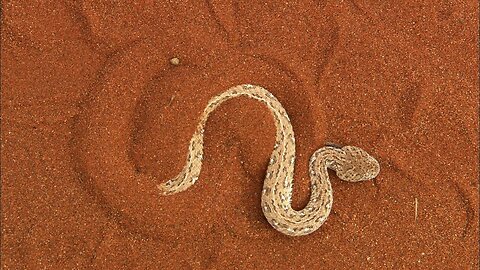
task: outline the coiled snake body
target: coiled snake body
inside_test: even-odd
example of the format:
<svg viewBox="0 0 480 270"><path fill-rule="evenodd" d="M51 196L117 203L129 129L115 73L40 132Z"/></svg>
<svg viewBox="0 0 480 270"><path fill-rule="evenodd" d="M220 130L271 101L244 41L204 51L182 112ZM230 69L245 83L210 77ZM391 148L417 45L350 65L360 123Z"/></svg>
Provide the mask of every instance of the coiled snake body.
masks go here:
<svg viewBox="0 0 480 270"><path fill-rule="evenodd" d="M373 179L379 173L380 167L378 162L362 149L353 146L337 147L327 146L319 149L310 157L309 170L311 181L311 192L310 199L306 207L299 211L292 209L291 204L293 185L295 154L295 141L293 129L288 116L281 104L273 95L262 87L246 84L233 87L211 99L201 115L200 122L190 142L186 165L176 177L157 186L163 194L168 195L184 191L196 182L200 173L203 157L203 138L204 130L209 114L223 102L236 97L245 96L255 99L265 104L273 115L276 127L276 138L274 147L267 170L262 193L261 205L263 213L270 224L277 230L287 235L294 236L306 235L312 233L324 223L330 212L333 201L333 195L327 168L335 170L339 178L345 181L355 182Z"/></svg>

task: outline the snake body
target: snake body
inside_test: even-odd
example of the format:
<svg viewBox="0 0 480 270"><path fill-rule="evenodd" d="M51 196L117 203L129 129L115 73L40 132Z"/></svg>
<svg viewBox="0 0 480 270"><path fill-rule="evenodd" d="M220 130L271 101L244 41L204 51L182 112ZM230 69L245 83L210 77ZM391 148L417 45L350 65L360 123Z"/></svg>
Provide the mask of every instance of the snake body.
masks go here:
<svg viewBox="0 0 480 270"><path fill-rule="evenodd" d="M294 210L291 206L295 157L295 139L293 129L287 113L279 101L267 90L259 86L245 84L233 87L211 99L201 115L199 123L189 145L186 164L181 172L174 178L157 186L163 194L167 195L176 193L186 190L197 181L201 170L203 155L203 142L204 130L209 114L217 108L224 101L241 96L252 98L265 104L272 113L276 128L276 139L267 170L262 192L261 205L263 212L270 225L280 232L290 236L298 236L310 234L319 228L326 220L331 210L333 201L333 194L327 170L328 168L336 171L338 177L344 181L355 182L372 179L378 175L380 168L379 163L365 151L357 147L351 146L338 147L328 146L319 149L310 157L309 172L311 179L311 192L310 199L306 207L301 210Z"/></svg>

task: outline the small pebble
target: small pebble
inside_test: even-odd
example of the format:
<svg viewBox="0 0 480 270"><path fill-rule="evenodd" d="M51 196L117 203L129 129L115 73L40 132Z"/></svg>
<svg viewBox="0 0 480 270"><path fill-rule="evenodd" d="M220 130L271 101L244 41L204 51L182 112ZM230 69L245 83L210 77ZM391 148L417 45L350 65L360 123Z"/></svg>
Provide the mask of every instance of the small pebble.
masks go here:
<svg viewBox="0 0 480 270"><path fill-rule="evenodd" d="M180 59L176 57L170 59L170 63L173 65L179 65L180 61Z"/></svg>

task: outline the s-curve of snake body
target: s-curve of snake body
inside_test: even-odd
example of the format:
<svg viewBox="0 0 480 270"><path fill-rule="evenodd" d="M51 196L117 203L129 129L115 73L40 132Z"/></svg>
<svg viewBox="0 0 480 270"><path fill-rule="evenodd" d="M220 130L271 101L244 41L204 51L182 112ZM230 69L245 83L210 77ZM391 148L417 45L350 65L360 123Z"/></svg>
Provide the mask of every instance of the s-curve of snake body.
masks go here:
<svg viewBox="0 0 480 270"><path fill-rule="evenodd" d="M332 190L327 169L335 170L338 177L342 180L350 182L358 182L375 178L380 170L379 162L359 147L349 146L339 147L327 146L319 149L311 156L309 164L309 172L311 180L311 192L309 202L303 210L294 210L291 206L295 156L295 141L293 129L289 117L281 104L272 94L262 87L246 84L233 87L211 99L201 115L200 121L189 145L186 164L182 171L174 178L157 186L164 196L186 190L196 182L200 173L203 157L203 135L208 116L213 111L224 101L241 96L252 98L265 104L272 113L276 128L276 139L267 170L262 192L261 203L262 210L269 223L278 231L290 236L298 236L310 234L316 230L325 222L332 208L333 198Z"/></svg>

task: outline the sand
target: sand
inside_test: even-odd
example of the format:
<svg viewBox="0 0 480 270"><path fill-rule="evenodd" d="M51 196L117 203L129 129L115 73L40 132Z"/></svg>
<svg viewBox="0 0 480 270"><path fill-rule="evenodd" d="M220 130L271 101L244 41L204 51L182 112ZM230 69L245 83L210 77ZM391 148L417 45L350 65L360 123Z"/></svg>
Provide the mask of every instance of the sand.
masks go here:
<svg viewBox="0 0 480 270"><path fill-rule="evenodd" d="M395 1L391 3L374 3L370 1L268 1L207 1L161 4L154 1L116 5L109 1L4 2L2 7L1 68L2 87L1 108L2 243L1 262L4 269L394 269L479 269L478 99L478 1L443 2L421 1ZM266 166L274 141L274 122L265 106L245 98L229 101L213 114L206 127L204 166L198 183L186 192L162 198L154 186L176 175L184 165L188 143L206 102L216 94L241 83L259 84L277 97L290 115L298 144L293 206L300 210L309 198L308 157L327 142L363 147L381 162L381 174L373 181L355 184L343 182L331 173L334 196L333 212L325 224L310 236L290 238L270 228L260 209L260 194Z"/></svg>

